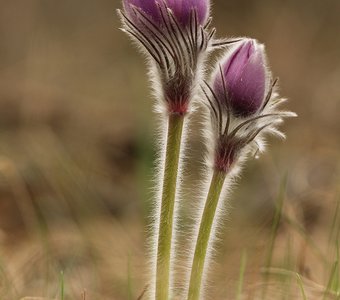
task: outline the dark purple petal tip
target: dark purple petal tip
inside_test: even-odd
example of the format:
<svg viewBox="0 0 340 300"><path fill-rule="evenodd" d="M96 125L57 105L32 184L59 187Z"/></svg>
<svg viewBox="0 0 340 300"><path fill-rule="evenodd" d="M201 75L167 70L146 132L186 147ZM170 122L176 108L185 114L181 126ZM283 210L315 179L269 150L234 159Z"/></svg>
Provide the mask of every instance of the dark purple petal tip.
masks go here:
<svg viewBox="0 0 340 300"><path fill-rule="evenodd" d="M267 83L267 74L264 49L264 46L260 44L255 40L251 39L246 39L237 46L227 57L221 64L224 82L222 82L222 76L219 71L214 82L214 88L218 96L219 100L223 102L227 101L233 113L237 116L246 117L254 114L260 109L264 102ZM226 88L227 95L225 95L224 87Z"/></svg>
<svg viewBox="0 0 340 300"><path fill-rule="evenodd" d="M142 11L147 15L154 21L158 23L162 20L161 19L159 8L157 4L157 1L153 0L123 0L123 4L124 10L131 19L133 20L136 18L134 10L134 8L140 9Z"/></svg>
<svg viewBox="0 0 340 300"><path fill-rule="evenodd" d="M196 12L198 24L203 25L205 24L208 18L210 2L210 0L123 0L123 5L125 13L131 18L135 20L135 14L133 10L133 7L139 8L146 14L152 18L152 20L158 24L161 24L162 20L161 13L159 7L168 7L173 13L177 20L181 25L186 26L190 24L192 12Z"/></svg>

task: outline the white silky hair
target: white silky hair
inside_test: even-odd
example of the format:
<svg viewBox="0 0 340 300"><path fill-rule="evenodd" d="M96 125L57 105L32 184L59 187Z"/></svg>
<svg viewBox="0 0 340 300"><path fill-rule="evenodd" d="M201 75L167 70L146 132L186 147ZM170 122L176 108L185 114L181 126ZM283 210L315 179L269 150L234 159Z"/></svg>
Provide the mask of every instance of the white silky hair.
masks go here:
<svg viewBox="0 0 340 300"><path fill-rule="evenodd" d="M231 205L228 199L236 183L247 160L258 153L263 153L266 148L266 135L272 135L281 138L285 138L285 135L276 127L283 123L283 118L290 117L296 117L295 113L280 110L280 105L287 100L279 97L277 90L277 86L274 86L268 104L260 114L273 114L273 116L268 118L256 120L252 125L258 128L268 123L272 124L258 134L254 140L242 148L238 154L235 162L230 172L227 174L218 204L215 217L213 223L207 250L200 293L201 299L207 299L208 276L213 264L216 251L215 247L224 224L227 220ZM201 170L204 175L200 182L199 187L196 191L196 200L192 215L192 223L194 224L189 234L190 237L194 236L194 239L188 238L189 245L187 256L185 280L186 284L184 290L183 295L187 296L189 285L192 265L197 238L201 222L206 199L209 189L214 167L215 149L218 137L216 130L216 125L212 119L212 112L205 106L201 105L203 110L202 119L202 136L205 142L206 147L205 152L205 160ZM221 61L225 61L233 52L237 46L237 44L226 51L216 62L215 69L212 73L213 80L218 74ZM230 133L247 119L234 117L230 115ZM271 75L266 58L264 55L266 71L266 94L270 91L271 85ZM237 136L241 138L247 136L247 128L238 131ZM225 123L226 114L224 110L223 115L223 123ZM206 96L201 93L201 100Z"/></svg>
<svg viewBox="0 0 340 300"><path fill-rule="evenodd" d="M148 267L152 281L149 285L147 293L148 298L152 299L155 293L156 266L160 216L162 193L166 151L166 143L168 127L168 113L164 101L159 101L160 97L164 97L161 85L159 84L158 69L154 65L152 61L150 61L149 77L151 81L151 85L153 90L153 98L155 99L154 110L158 117L158 123L156 137L157 158L154 169L154 185L153 189L154 197L153 206L148 230L150 237L147 244L148 262ZM189 148L188 139L192 130L190 117L198 108L194 105L194 101L198 94L198 84L204 76L204 62L208 54L207 52L205 56L200 57L200 66L196 75L196 79L192 88L192 102L189 107L189 111L185 117L181 144L179 166L178 171L174 213L172 242L170 264L170 299L174 299L175 281L174 276L176 276L175 268L176 262L180 261L180 258L183 253L180 242L181 232L181 218L179 212L181 208L182 200L186 198L185 192L182 188L182 184L186 162L188 161L188 150Z"/></svg>
<svg viewBox="0 0 340 300"><path fill-rule="evenodd" d="M186 297L188 295L188 291L191 273L191 270L197 238L208 192L209 192L210 184L213 173L213 166L214 140L212 132L209 128L211 123L209 120L210 114L205 111L204 116L206 120L201 122L205 125L202 130L202 134L205 138L206 142L206 154L204 158L204 162L201 167L200 173L204 174L197 184L197 188L192 189L194 191L191 195L195 200L190 211L191 215L191 223L192 225L187 235L187 244L189 245L186 251L186 260L183 264L184 276L185 277L182 296ZM242 168L242 167L248 156L248 152L250 148L242 150L244 151L239 157L238 163L228 175L225 182L216 211L216 213L212 227L207 252L203 274L201 290L200 294L202 299L206 299L206 292L208 284L208 275L214 260L215 245L218 239L219 231L222 226L226 221L229 213L230 203L226 201L232 190L232 188L235 184ZM193 201L191 198L189 201Z"/></svg>
<svg viewBox="0 0 340 300"><path fill-rule="evenodd" d="M206 146L205 162L201 172L204 176L195 192L191 193L192 198L196 199L192 214L192 227L188 234L188 249L183 249L180 243L181 231L181 220L179 212L186 196L182 188L185 163L188 159L187 151L189 147L187 141L191 131L190 122L190 113L196 111L202 96L198 97L198 79L196 79L193 96L197 100L189 107L189 112L184 125L181 146L174 214L172 243L170 265L171 270L170 285L170 299L177 299L173 291L177 288L174 284L175 268L176 262L180 262L182 266L181 271L186 279L179 293L179 299L187 293L190 278L191 264L193 259L196 239L191 237L197 237L200 224L213 170L213 160L214 146L216 142L216 134L212 128L210 113L205 109L202 122L203 127L202 131ZM153 97L156 101L154 109L159 117L157 133L157 160L155 166L153 211L148 230L150 235L148 243L148 263L151 281L147 292L148 297L152 299L155 293L155 287L157 251L161 203L159 200L162 196L162 180L164 171L167 131L168 127L167 120L168 114L163 101L158 100L164 97L161 84L159 82L158 68L150 61L149 77L153 91ZM219 230L225 222L229 212L230 204L227 200L239 176L243 166L249 156L257 151L261 153L265 151L265 141L263 136L267 133L284 137L282 133L274 127L270 127L257 137L255 141L245 147L238 156L237 162L227 177L221 195L221 201L219 201L211 233L204 269L204 275L201 290L201 297L205 299L208 282L208 275L214 260L214 246L218 239ZM279 100L270 103L263 113L272 113L285 99ZM237 118L233 118L231 125L231 131L243 122ZM206 71L203 68L203 58L202 61L202 69L196 78L203 78ZM273 92L272 99L277 99L277 93ZM182 255L187 258L185 262L181 261ZM274 123L280 123L282 119L276 119Z"/></svg>
<svg viewBox="0 0 340 300"><path fill-rule="evenodd" d="M154 169L152 193L154 199L152 202L152 210L150 216L148 216L147 235L148 237L146 245L147 253L147 264L148 274L147 276L150 280L145 295L146 299L154 299L156 284L156 271L157 253L161 204L165 163L167 134L168 128L168 118L169 116L164 98L164 93L162 84L160 78L160 72L153 60L144 48L132 37L132 39L142 53L144 54L148 68L148 75L154 101L153 109L156 114L157 118L155 145L157 154ZM185 163L188 159L187 155L188 145L187 141L190 134L190 115L196 111L196 107L193 103L198 96L199 83L205 76L205 69L204 64L212 48L208 48L206 52L201 54L198 59L197 71L195 75L195 79L192 84L191 95L192 101L189 105L188 112L185 118L181 144L180 155L175 202L173 226L173 231L170 264L170 299L174 299L175 282L174 277L177 274L174 272L176 262L181 254L181 246L179 241L181 224L179 214L181 200L185 198L183 194L182 185Z"/></svg>
<svg viewBox="0 0 340 300"><path fill-rule="evenodd" d="M181 227L180 210L184 201L187 197L182 185L186 162L188 158L189 147L187 141L190 136L190 115L194 112L204 96L199 92L199 88L206 74L205 63L209 53L213 50L212 44L214 37L209 43L206 50L198 53L197 70L192 70L193 74L190 90L191 101L185 121L183 130L176 190L170 263L170 299L177 299L175 281L175 265L180 262L183 266L182 270L186 279L182 289L179 293L178 298L185 297L188 289L192 261L193 259L196 239L198 232L214 166L214 154L217 136L212 123L210 112L204 109L202 124L203 135L206 146L206 153L201 172L203 176L195 192L190 191L192 198L196 198L192 213L192 226L188 235L190 237L188 249L184 249L180 243ZM157 157L154 167L152 212L149 217L147 230L148 234L147 249L148 259L147 264L150 281L145 295L147 299L154 299L156 283L156 269L160 214L165 163L166 145L168 126L167 122L169 115L165 98L164 83L161 71L145 47L124 27L121 29L127 33L146 59L150 84L152 89L154 104L153 108L157 115L156 146ZM213 224L204 270L204 277L200 295L205 295L209 270L213 261L214 249L219 231L226 219L231 204L226 200L235 183L246 160L257 151L261 153L265 150L265 142L264 135L269 134L285 137L275 126L282 122L282 118L275 116L254 122L254 126L260 127L266 122L272 122L273 126L266 128L258 135L254 141L244 147L238 155L237 161L232 170L227 176L218 206ZM278 110L279 105L285 100L278 98L275 87L270 101L262 113L267 114L279 112L283 117L294 116L289 112L282 112ZM232 118L230 130L237 128L243 121L238 118ZM266 83L266 94L269 90L271 74L266 61L267 74ZM237 44L226 51L218 61L224 61L233 51ZM241 137L247 133L244 128L237 133ZM190 62L186 61L187 65L181 67L185 69L190 67ZM219 68L214 68L213 77L217 74ZM186 257L185 264L181 259L181 255ZM123 23L125 22L123 16L119 13ZM169 69L175 69L172 64Z"/></svg>

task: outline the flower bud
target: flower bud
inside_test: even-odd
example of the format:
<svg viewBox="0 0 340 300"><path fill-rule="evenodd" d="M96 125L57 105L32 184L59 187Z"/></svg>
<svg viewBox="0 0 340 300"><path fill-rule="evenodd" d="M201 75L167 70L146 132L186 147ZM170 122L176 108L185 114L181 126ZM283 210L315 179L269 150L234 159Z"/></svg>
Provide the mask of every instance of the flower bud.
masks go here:
<svg viewBox="0 0 340 300"><path fill-rule="evenodd" d="M184 27L190 24L192 12L196 11L198 24L203 26L206 22L208 17L209 9L209 0L143 0L123 0L124 9L128 16L134 20L136 17L134 12L133 7L140 9L154 21L157 25L161 25L162 21L163 21L162 17L161 10L166 7L170 9L173 13L177 21Z"/></svg>
<svg viewBox="0 0 340 300"><path fill-rule="evenodd" d="M123 0L123 11L117 10L123 24L122 30L126 33L141 46L141 50L147 54L150 59L151 73L152 79L155 83L154 89L158 97L163 100L164 107L169 114L186 114L190 109L190 103L195 94L204 61L210 49L214 47L215 28L209 28L208 20L210 0Z"/></svg>
<svg viewBox="0 0 340 300"><path fill-rule="evenodd" d="M265 97L268 77L266 67L264 47L263 45L252 39L246 39L229 53L221 65L221 70L218 72L213 85L214 89L219 101L226 104L226 106L230 108L234 115L242 117L247 117L253 115L262 107ZM228 100L228 104L224 102Z"/></svg>

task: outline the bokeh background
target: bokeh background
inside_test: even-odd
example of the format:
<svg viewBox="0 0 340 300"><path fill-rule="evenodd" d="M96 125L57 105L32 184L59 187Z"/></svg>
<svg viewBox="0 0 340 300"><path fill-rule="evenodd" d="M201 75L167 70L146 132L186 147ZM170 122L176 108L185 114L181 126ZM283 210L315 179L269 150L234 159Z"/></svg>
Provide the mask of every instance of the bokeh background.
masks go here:
<svg viewBox="0 0 340 300"><path fill-rule="evenodd" d="M137 299L147 284L144 245L148 212L150 208L152 167L156 149L154 141L157 121L152 112L152 100L143 59L122 32L115 10L120 7L120 1L110 0L24 0L0 0L0 299L17 299L30 296L60 299L64 291L66 299L91 299ZM340 121L340 0L251 0L229 1L215 0L212 10L219 36L252 36L265 43L273 73L280 78L281 94L290 99L286 107L298 113L300 118L289 120L284 126L288 141L270 140L270 150L258 160L251 160L231 198L232 209L222 230L209 293L213 299L235 299L242 252L247 253L244 290L249 300L263 282L263 272L275 273L280 278L269 286L270 299L285 299L277 295L289 280L285 276L291 271L301 273L309 299L321 299L321 292L328 283L336 256L333 245L339 236L340 218L336 217L339 200ZM191 161L187 163L188 173L187 189L198 183L204 148L198 123L191 134ZM279 221L274 244L271 237L276 204L284 199L282 211L285 217ZM291 293L297 293L287 299L299 299L301 292L292 284ZM195 200L187 197L183 210ZM263 270L270 259L270 270Z"/></svg>

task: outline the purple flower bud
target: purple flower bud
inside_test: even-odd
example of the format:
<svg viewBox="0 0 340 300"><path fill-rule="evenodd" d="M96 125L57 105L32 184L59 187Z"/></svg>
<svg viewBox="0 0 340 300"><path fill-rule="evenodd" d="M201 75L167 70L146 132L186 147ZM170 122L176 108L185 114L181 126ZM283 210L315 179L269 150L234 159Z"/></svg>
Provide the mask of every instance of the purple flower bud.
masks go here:
<svg viewBox="0 0 340 300"><path fill-rule="evenodd" d="M181 25L185 26L189 25L191 18L192 12L196 11L197 15L198 24L203 25L206 23L208 17L209 9L209 0L123 0L124 9L128 16L134 20L136 17L134 12L133 7L139 8L153 20L157 25L161 25L162 21L163 21L160 9L160 7L164 10L165 6L171 9L174 15L177 20Z"/></svg>
<svg viewBox="0 0 340 300"><path fill-rule="evenodd" d="M267 74L264 49L263 45L252 39L246 39L233 50L227 57L221 65L223 76L225 83L223 84L220 72L219 71L214 83L214 89L218 98L222 103L227 101L233 113L237 116L246 117L254 114L262 107L265 97L267 82ZM224 85L226 88L227 95L225 95Z"/></svg>
<svg viewBox="0 0 340 300"><path fill-rule="evenodd" d="M214 42L215 29L208 26L208 21L210 6L210 0L123 0L123 11L117 10L123 24L122 30L135 40L143 52L149 55L150 61L156 68L152 68L152 77L155 82L155 89L156 93L160 93L160 98L162 98L168 113L173 114L186 114L189 110L190 106L190 102L194 95L204 60L207 56L208 50L214 46Z"/></svg>
<svg viewBox="0 0 340 300"><path fill-rule="evenodd" d="M209 1L207 0L167 0L168 7L171 8L178 21L183 25L185 26L189 24L190 20L190 16L192 11L196 11L198 23L201 25L205 24L207 20L209 11Z"/></svg>

